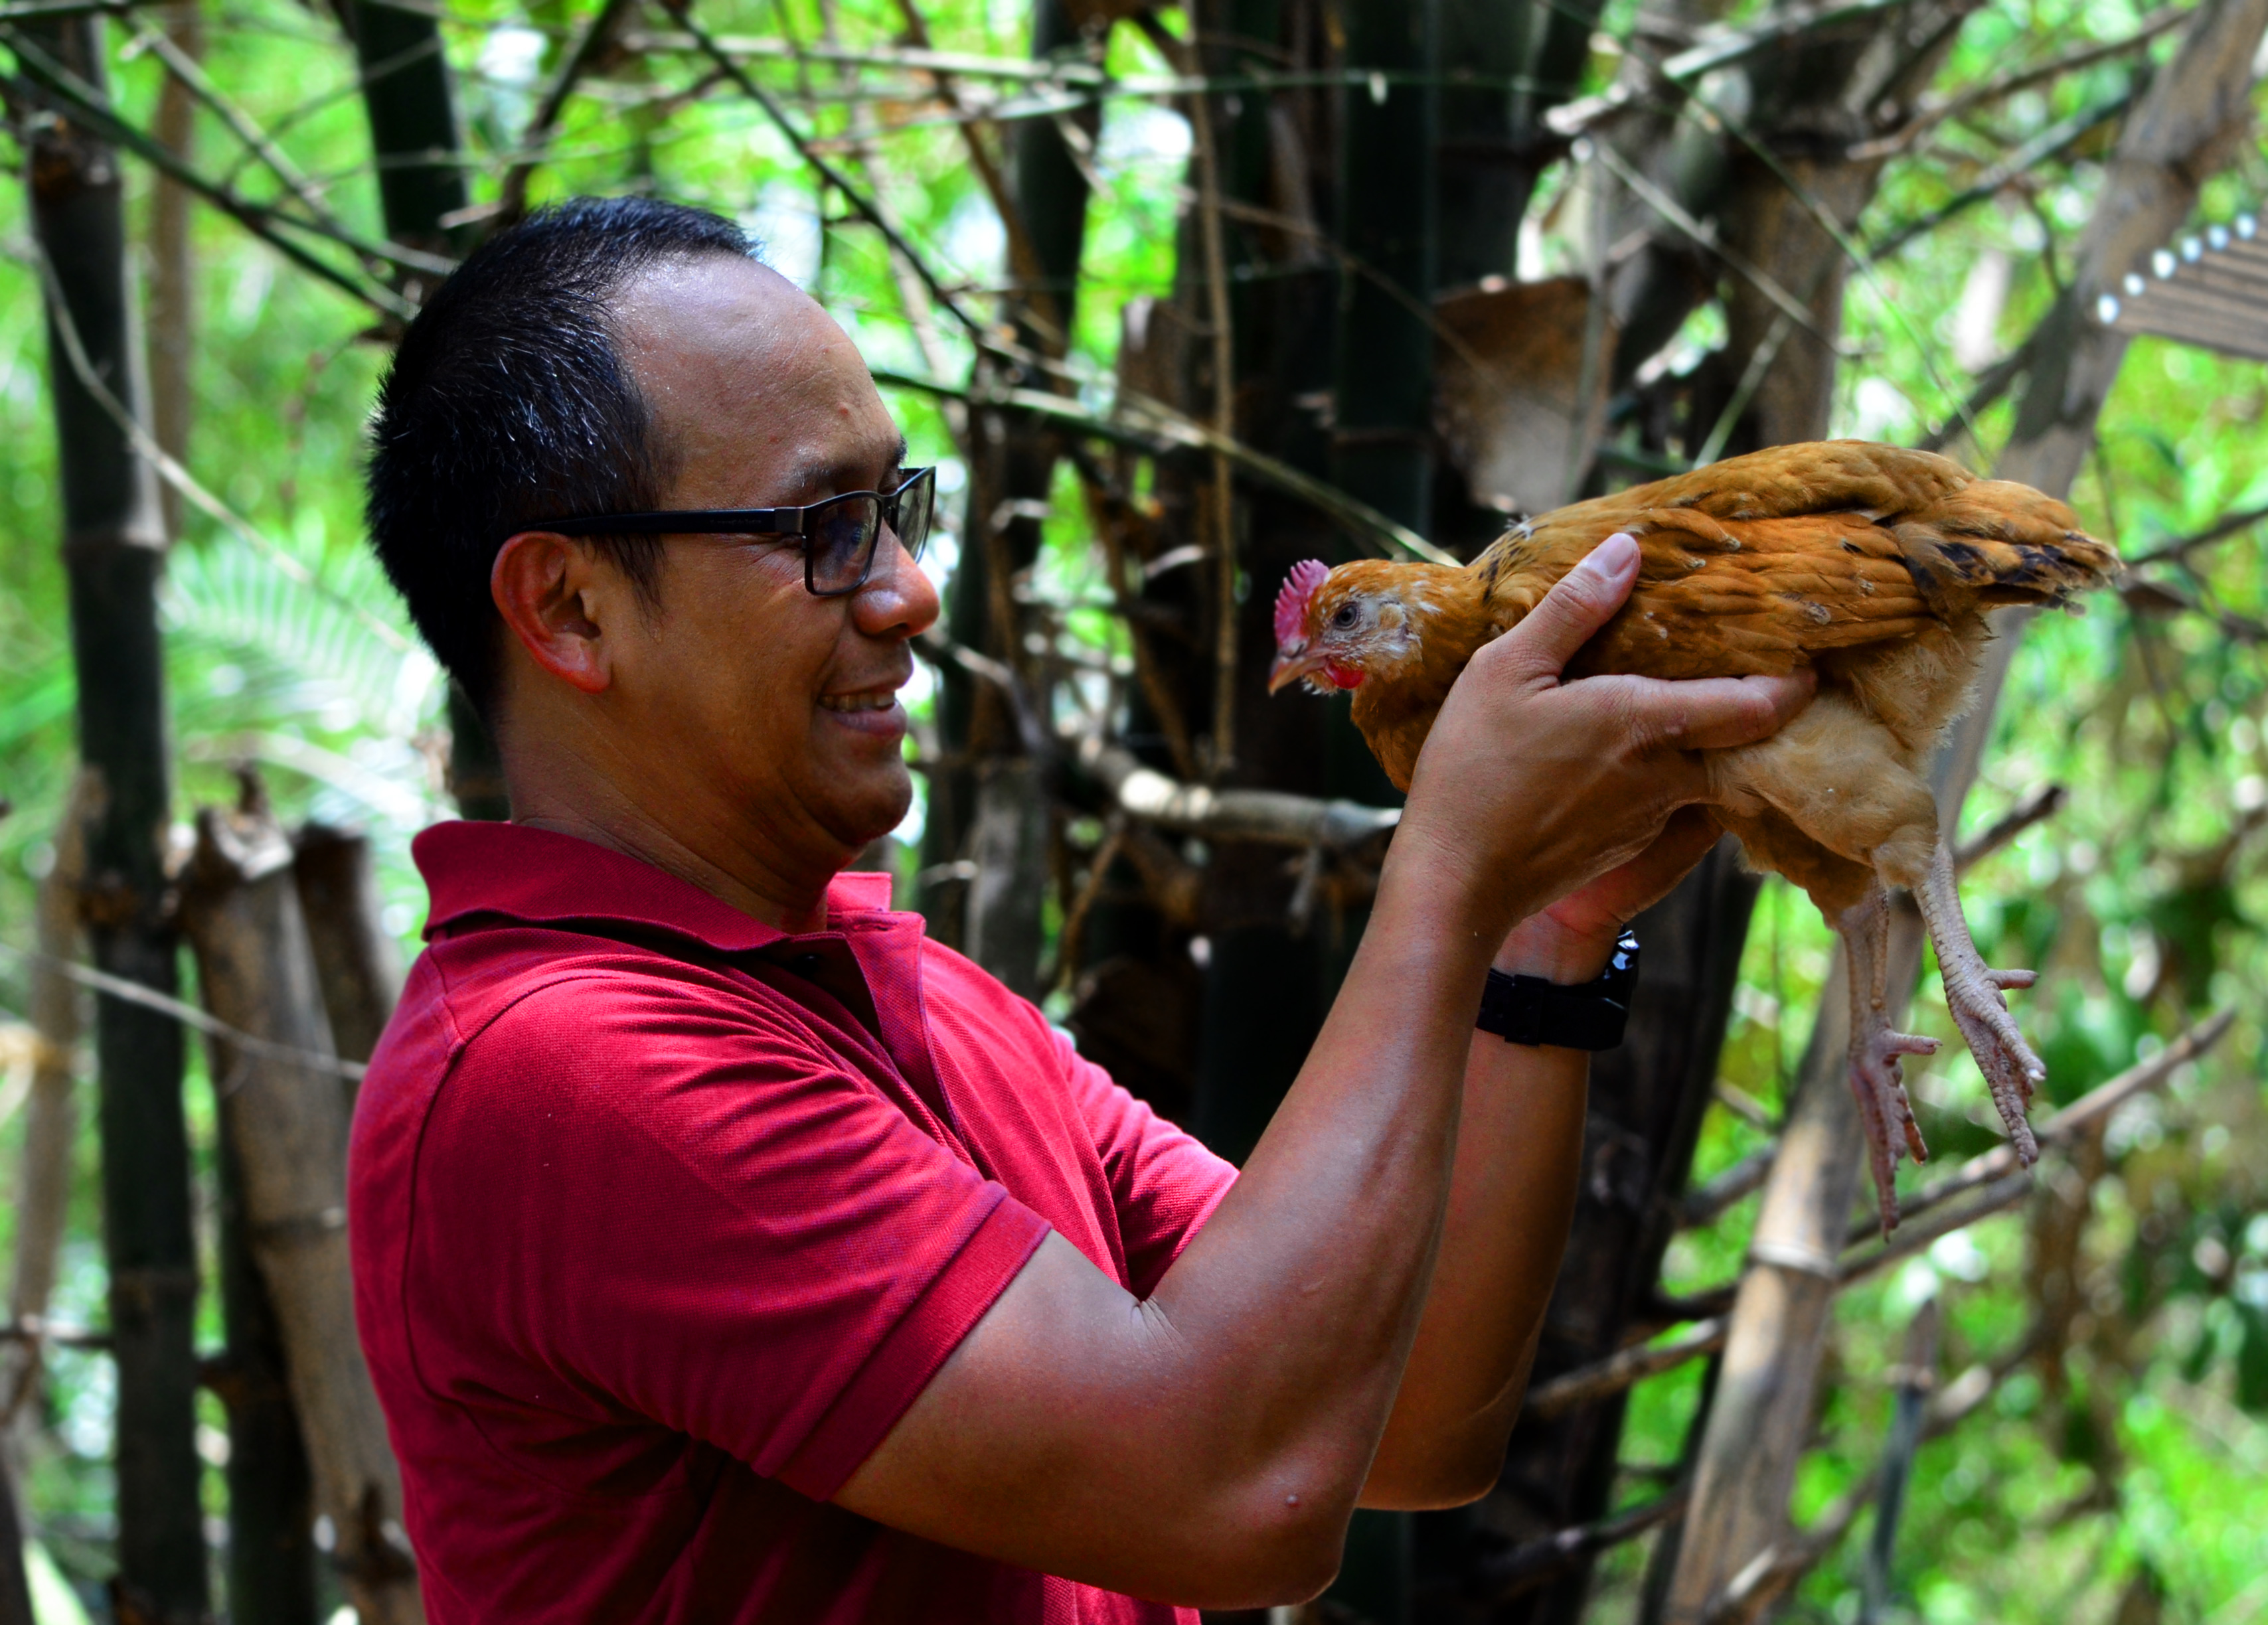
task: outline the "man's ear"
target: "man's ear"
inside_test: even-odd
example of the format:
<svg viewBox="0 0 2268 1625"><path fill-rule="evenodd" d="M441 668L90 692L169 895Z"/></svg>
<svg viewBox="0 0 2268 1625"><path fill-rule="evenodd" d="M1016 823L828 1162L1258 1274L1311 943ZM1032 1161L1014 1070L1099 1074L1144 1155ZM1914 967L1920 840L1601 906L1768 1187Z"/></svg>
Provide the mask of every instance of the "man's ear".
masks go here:
<svg viewBox="0 0 2268 1625"><path fill-rule="evenodd" d="M490 598L511 632L531 658L547 672L587 695L600 693L612 684L612 658L606 629L607 608L618 603L622 595L605 589L615 585L593 548L553 533L537 531L513 535L502 545L491 567Z"/></svg>

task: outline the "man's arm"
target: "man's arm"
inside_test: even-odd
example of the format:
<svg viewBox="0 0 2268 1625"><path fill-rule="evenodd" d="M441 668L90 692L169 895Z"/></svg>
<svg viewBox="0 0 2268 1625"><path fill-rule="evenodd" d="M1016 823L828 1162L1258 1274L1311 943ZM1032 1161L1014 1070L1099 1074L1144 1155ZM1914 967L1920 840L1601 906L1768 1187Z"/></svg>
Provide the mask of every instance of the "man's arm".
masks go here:
<svg viewBox="0 0 2268 1625"><path fill-rule="evenodd" d="M1464 1504L1494 1485L1522 1399L1543 1315L1556 1282L1580 1180L1590 1056L1580 1050L1511 1044L1492 1034L1475 1033L1467 1066L1457 1150L1441 1248L1411 1354L1361 1502L1365 1506L1423 1508ZM1722 831L1705 808L1683 808L1646 853L1516 927L1495 958L1494 968L1570 984L1589 981L1603 971L1623 925L1665 894L1710 849Z"/></svg>
<svg viewBox="0 0 2268 1625"><path fill-rule="evenodd" d="M1445 705L1418 769L1356 960L1306 1064L1231 1192L1148 1299L1138 1302L1059 1237L1049 1238L836 1498L849 1510L961 1548L1133 1594L1207 1607L1252 1606L1310 1596L1328 1583L1401 1386L1444 1231L1482 980L1512 925L1652 846L1671 812L1707 790L1697 749L1763 738L1802 701L1803 685L1758 680L1668 684L1621 677L1560 685L1559 668L1622 602L1636 573L1636 548L1607 544L1561 584L1519 628L1478 654ZM1556 1258L1557 1231L1524 1243Z"/></svg>

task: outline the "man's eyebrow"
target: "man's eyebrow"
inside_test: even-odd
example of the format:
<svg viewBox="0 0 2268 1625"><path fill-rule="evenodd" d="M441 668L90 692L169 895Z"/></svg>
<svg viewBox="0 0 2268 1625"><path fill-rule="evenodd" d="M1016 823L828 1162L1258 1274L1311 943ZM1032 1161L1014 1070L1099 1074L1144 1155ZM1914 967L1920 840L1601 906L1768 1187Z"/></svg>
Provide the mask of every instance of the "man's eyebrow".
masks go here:
<svg viewBox="0 0 2268 1625"><path fill-rule="evenodd" d="M857 489L863 465L847 460L814 457L799 460L790 472L791 485L787 488L799 494L806 493L823 485L837 492L849 489ZM902 435L896 443L886 472L894 472L904 468L910 445Z"/></svg>

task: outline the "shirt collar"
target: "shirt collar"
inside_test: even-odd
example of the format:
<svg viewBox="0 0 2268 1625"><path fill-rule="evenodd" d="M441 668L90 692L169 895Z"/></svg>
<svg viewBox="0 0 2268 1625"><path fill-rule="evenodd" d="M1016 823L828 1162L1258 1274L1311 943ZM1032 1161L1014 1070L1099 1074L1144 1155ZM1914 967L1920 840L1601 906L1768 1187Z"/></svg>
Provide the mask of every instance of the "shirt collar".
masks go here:
<svg viewBox="0 0 2268 1625"><path fill-rule="evenodd" d="M603 922L649 928L682 936L729 953L755 950L787 940L786 935L696 886L641 860L558 832L500 822L461 820L436 824L413 840L412 854L428 886L432 904L424 932L428 937L476 916L490 915L528 923ZM828 890L828 915L887 910L890 900L889 875L848 871L836 876Z"/></svg>

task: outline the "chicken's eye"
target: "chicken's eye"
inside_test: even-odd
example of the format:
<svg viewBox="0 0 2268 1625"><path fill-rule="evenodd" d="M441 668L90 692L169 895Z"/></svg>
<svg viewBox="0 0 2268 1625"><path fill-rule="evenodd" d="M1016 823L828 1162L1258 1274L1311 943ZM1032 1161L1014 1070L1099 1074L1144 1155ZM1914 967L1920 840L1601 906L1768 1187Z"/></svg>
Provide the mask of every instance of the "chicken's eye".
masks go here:
<svg viewBox="0 0 2268 1625"><path fill-rule="evenodd" d="M1358 608L1352 601L1342 602L1332 616L1330 623L1335 629L1351 629L1356 623L1358 617Z"/></svg>

